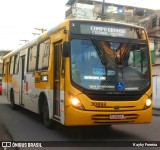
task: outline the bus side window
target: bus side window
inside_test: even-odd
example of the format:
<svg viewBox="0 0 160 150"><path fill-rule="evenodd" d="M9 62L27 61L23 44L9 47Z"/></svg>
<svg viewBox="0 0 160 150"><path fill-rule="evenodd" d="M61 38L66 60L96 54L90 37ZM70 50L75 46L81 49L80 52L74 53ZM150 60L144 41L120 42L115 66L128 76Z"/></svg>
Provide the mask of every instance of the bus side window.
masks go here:
<svg viewBox="0 0 160 150"><path fill-rule="evenodd" d="M14 68L14 74L17 74L19 69L19 55L15 55L15 59Z"/></svg>
<svg viewBox="0 0 160 150"><path fill-rule="evenodd" d="M36 67L37 53L37 45L34 46L29 48L28 53L28 63L27 70L28 72L32 72L35 71Z"/></svg>
<svg viewBox="0 0 160 150"><path fill-rule="evenodd" d="M5 76L6 72L6 60L4 60L3 63L2 75Z"/></svg>
<svg viewBox="0 0 160 150"><path fill-rule="evenodd" d="M50 44L49 39L40 44L39 49L39 55L38 66L38 70L47 70L48 68L49 61L50 49Z"/></svg>
<svg viewBox="0 0 160 150"><path fill-rule="evenodd" d="M12 75L14 71L14 56L12 56L10 60L10 65L9 74Z"/></svg>

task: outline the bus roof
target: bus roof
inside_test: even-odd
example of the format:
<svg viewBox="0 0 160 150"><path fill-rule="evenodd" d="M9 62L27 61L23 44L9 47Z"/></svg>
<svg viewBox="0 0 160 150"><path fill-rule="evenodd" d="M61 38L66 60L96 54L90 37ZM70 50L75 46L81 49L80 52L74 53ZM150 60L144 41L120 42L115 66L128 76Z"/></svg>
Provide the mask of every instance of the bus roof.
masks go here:
<svg viewBox="0 0 160 150"><path fill-rule="evenodd" d="M19 49L11 51L11 52L5 55L2 59L3 60L22 50L23 50L28 47L39 43L44 40L48 37L54 33L59 29L64 27L65 23L66 25L68 21L68 23L71 21L78 21L87 22L92 21L90 22L95 22L99 23L97 22L106 23L111 23L124 26L132 27L137 28L141 28L145 30L143 27L131 24L117 22L102 20L96 20L80 19L67 19L65 20L59 24L55 26L49 30L45 32L39 36L35 39L26 43L26 44L19 48Z"/></svg>

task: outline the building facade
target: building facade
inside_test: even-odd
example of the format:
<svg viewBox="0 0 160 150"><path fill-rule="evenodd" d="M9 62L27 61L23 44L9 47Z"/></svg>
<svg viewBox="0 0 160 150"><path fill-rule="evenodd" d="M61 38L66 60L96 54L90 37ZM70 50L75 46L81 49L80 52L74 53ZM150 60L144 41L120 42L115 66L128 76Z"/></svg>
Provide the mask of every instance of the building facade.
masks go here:
<svg viewBox="0 0 160 150"><path fill-rule="evenodd" d="M157 68L160 67L160 10L156 10L158 11L154 11L154 13L149 17L142 20L140 20L140 25L146 28L147 31L149 36L150 41L152 45L151 47L152 49L152 57L153 71L153 75L160 75L160 69Z"/></svg>
<svg viewBox="0 0 160 150"><path fill-rule="evenodd" d="M93 0L69 0L66 4L66 6L69 6L69 8L66 12L66 13L65 17L67 18L71 17L74 18L80 18L95 19L99 19L110 20L127 23L138 24L140 20L144 18L149 16L150 14L154 13L154 11L150 9L134 7L130 6L116 4L110 3L101 2Z"/></svg>

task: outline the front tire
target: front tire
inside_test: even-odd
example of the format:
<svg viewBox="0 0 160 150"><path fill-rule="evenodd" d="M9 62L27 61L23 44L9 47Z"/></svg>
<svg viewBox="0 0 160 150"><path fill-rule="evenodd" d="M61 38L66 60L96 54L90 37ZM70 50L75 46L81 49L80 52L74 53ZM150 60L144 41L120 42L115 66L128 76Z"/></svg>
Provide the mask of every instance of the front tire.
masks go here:
<svg viewBox="0 0 160 150"><path fill-rule="evenodd" d="M43 124L46 126L44 127L51 128L53 127L52 121L49 117L49 110L47 100L45 100L43 104L42 117L43 115Z"/></svg>

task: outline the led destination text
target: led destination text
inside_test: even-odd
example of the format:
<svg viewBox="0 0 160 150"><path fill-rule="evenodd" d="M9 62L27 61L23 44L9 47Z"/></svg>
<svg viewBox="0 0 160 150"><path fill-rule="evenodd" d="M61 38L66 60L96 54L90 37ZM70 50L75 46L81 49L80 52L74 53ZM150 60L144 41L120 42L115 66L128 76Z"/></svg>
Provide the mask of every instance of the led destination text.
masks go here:
<svg viewBox="0 0 160 150"><path fill-rule="evenodd" d="M90 28L92 32L92 34L100 35L113 36L123 36L121 37L125 36L126 32L126 31L127 30L123 29L119 28L121 29L117 28L105 27L91 26L91 28Z"/></svg>
<svg viewBox="0 0 160 150"><path fill-rule="evenodd" d="M93 31L104 32L116 33L123 34L127 33L125 31L125 29L121 29L108 27L103 27L91 26L91 30Z"/></svg>

